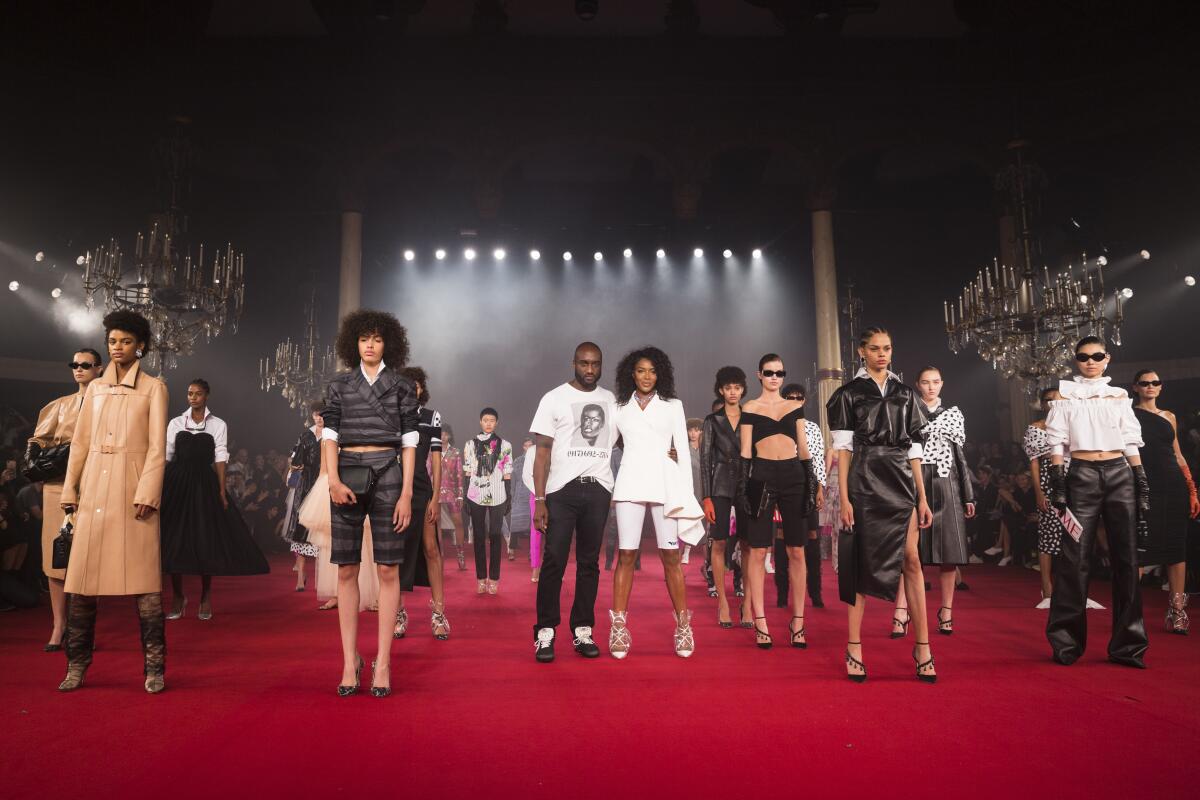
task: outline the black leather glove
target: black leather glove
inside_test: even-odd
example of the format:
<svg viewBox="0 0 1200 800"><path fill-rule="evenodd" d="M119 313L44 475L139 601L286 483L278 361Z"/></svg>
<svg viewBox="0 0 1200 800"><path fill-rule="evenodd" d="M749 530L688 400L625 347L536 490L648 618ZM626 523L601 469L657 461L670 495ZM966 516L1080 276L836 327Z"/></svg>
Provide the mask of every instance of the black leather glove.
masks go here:
<svg viewBox="0 0 1200 800"><path fill-rule="evenodd" d="M1051 464L1049 468L1049 481L1050 487L1049 500L1051 504L1060 511L1065 510L1068 506L1064 466L1061 464Z"/></svg>
<svg viewBox="0 0 1200 800"><path fill-rule="evenodd" d="M804 508L805 517L810 514L816 509L816 501L819 488L819 484L811 458L801 460L801 464L804 470L806 478L806 494Z"/></svg>
<svg viewBox="0 0 1200 800"><path fill-rule="evenodd" d="M1150 486L1144 469L1141 465L1131 466L1133 473L1135 490L1137 515L1139 522L1148 519L1148 515L1150 510Z"/></svg>
<svg viewBox="0 0 1200 800"><path fill-rule="evenodd" d="M37 441L29 441L24 455L23 466L24 469L28 469L43 449Z"/></svg>
<svg viewBox="0 0 1200 800"><path fill-rule="evenodd" d="M749 515L749 502L746 494L747 490L747 483L749 479L752 463L750 459L738 458L738 465L737 478L735 490L735 500L737 507L745 514Z"/></svg>

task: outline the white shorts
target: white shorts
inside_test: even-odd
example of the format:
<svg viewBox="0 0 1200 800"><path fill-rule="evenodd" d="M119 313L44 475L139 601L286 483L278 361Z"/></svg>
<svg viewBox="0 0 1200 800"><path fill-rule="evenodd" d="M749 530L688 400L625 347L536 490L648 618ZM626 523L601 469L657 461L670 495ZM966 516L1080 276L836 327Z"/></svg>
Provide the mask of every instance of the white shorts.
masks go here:
<svg viewBox="0 0 1200 800"><path fill-rule="evenodd" d="M663 505L628 501L617 501L614 508L617 528L619 550L636 550L640 548L645 515L648 509L650 513L655 531L658 549L678 549L678 525L677 520L665 518Z"/></svg>

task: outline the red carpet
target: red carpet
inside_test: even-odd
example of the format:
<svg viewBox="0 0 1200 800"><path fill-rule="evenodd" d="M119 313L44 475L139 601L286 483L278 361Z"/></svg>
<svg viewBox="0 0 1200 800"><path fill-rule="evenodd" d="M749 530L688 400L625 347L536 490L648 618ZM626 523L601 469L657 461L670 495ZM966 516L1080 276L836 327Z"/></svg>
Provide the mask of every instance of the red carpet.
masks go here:
<svg viewBox="0 0 1200 800"><path fill-rule="evenodd" d="M958 593L954 637L933 636L941 682L930 688L913 678L912 641L889 641L890 608L873 602L864 641L870 680L860 687L843 678L845 614L827 571L827 608L808 610L809 650L756 650L751 631L719 629L695 561L689 566L690 601L696 612L697 654L686 662L671 652L672 621L657 559L648 552L635 584L630 620L634 649L629 659L585 661L571 651L565 626L559 629L558 661L548 666L534 663L531 633L533 594L526 561L505 562L499 596L475 596L473 572L447 572L452 640L438 643L429 634L423 592L409 599L415 622L408 638L394 644L392 698L336 698L339 662L335 615L316 611L313 592L293 593L288 560L275 558L270 577L215 580L213 621L196 620L197 584L186 620L168 623L168 691L154 698L142 692L136 617L129 599L102 601L96 658L81 692L58 694L65 658L40 652L50 626L46 610L0 615L0 797L332 798L378 790L405 797L637 798L934 796L945 797L1187 797L1200 777L1195 750L1200 730L1200 633L1181 638L1162 633L1163 592L1146 590L1152 641L1145 672L1104 662L1109 612L1089 612L1093 635L1086 657L1070 669L1052 664L1042 630L1047 613L1031 608L1038 595L1036 572L979 566L968 571L972 591ZM611 573L602 573L597 640L606 645ZM778 642L785 641L788 611L771 609L769 620ZM370 659L375 616L364 614L363 654ZM1092 595L1106 604L1107 585L1096 585Z"/></svg>

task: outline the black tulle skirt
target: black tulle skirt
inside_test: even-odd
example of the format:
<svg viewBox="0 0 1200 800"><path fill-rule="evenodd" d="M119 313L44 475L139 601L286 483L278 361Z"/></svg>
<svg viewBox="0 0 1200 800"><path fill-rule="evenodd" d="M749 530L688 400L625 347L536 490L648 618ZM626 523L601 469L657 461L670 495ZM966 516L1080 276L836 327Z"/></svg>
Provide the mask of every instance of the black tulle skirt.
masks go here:
<svg viewBox="0 0 1200 800"><path fill-rule="evenodd" d="M161 548L163 572L175 574L229 576L267 574L269 566L231 497L227 508L222 507L218 479L211 461L203 461L202 443L196 442L201 447L177 449L177 457L166 465L161 506ZM207 435L185 433L180 435L196 438Z"/></svg>
<svg viewBox="0 0 1200 800"><path fill-rule="evenodd" d="M855 567L852 571L855 593L891 601L896 598L903 565L904 549L910 521L916 505L915 483L905 447L855 446L848 483L848 492L854 513Z"/></svg>

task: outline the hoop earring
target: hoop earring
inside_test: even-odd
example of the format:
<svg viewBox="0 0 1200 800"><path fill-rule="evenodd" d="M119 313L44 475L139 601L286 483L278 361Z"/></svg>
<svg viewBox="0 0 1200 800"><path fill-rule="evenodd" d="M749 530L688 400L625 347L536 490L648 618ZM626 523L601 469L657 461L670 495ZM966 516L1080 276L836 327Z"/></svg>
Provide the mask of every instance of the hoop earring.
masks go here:
<svg viewBox="0 0 1200 800"><path fill-rule="evenodd" d="M135 350L135 356L139 359L143 357L143 350L139 348Z"/></svg>

